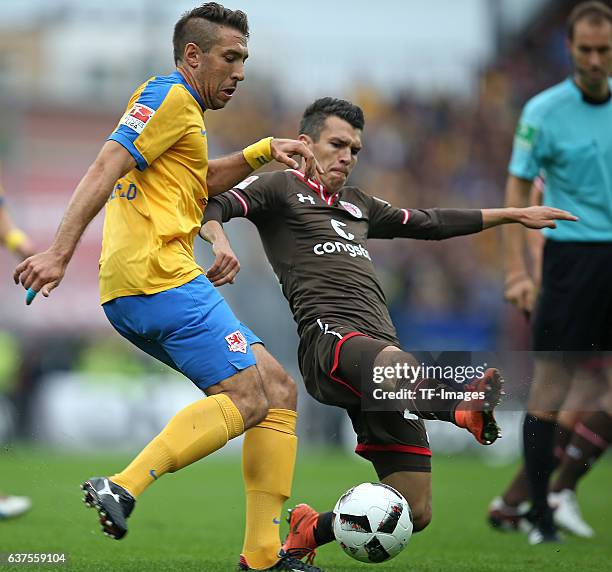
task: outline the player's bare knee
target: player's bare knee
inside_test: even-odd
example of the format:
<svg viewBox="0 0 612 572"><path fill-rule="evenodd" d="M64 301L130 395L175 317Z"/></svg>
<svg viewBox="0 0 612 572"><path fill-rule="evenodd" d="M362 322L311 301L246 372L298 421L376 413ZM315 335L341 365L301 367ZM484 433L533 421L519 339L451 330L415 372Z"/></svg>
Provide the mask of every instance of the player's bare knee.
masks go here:
<svg viewBox="0 0 612 572"><path fill-rule="evenodd" d="M254 345L253 349L257 362L257 368L261 376L263 388L268 400L270 408L278 408L295 410L297 405L297 387L294 381L287 373L281 365L271 356L263 346L259 345Z"/></svg>
<svg viewBox="0 0 612 572"><path fill-rule="evenodd" d="M253 366L241 371L232 377L221 382L216 387L206 392L210 395L222 392L226 394L232 401L240 413L243 420L245 430L257 424L263 420L268 413L269 403L263 388L258 370Z"/></svg>
<svg viewBox="0 0 612 572"><path fill-rule="evenodd" d="M430 504L426 504L426 505L420 508L418 512L412 511L413 523L413 532L417 532L421 531L427 527L430 523L432 519L432 509Z"/></svg>
<svg viewBox="0 0 612 572"><path fill-rule="evenodd" d="M265 393L269 401L270 408L277 408L294 409L297 401L297 388L293 379L287 374L283 368L279 366L268 372L266 376L263 380L263 385Z"/></svg>
<svg viewBox="0 0 612 572"><path fill-rule="evenodd" d="M427 527L431 520L432 516L431 474L427 472L398 471L387 476L383 479L384 483L392 487L400 493L406 500L410 506L414 532L420 531Z"/></svg>
<svg viewBox="0 0 612 572"><path fill-rule="evenodd" d="M243 412L242 412L245 428L245 430L258 424L265 419L269 409L269 402L265 394L260 387L258 390L253 392L247 399L243 400Z"/></svg>
<svg viewBox="0 0 612 572"><path fill-rule="evenodd" d="M297 386L293 379L282 369L280 374L275 377L270 386L265 385L265 389L269 402L271 408L278 408L295 410L297 403Z"/></svg>
<svg viewBox="0 0 612 572"><path fill-rule="evenodd" d="M431 500L426 497L417 499L408 500L411 510L413 525L413 531L416 532L420 531L426 528L431 521L432 517L432 509ZM409 499L411 495L407 491L404 493L405 498Z"/></svg>
<svg viewBox="0 0 612 572"><path fill-rule="evenodd" d="M256 405L252 412L252 420L249 424L249 428L255 426L262 422L266 417L268 413L269 409L269 405L266 397L263 394L261 402Z"/></svg>

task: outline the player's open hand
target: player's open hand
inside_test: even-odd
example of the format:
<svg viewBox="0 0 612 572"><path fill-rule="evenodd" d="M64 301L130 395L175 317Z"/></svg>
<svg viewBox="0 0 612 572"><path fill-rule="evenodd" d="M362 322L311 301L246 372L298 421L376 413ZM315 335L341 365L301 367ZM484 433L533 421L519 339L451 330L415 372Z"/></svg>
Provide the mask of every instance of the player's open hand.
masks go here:
<svg viewBox="0 0 612 572"><path fill-rule="evenodd" d="M543 206L532 206L530 207L518 209L517 221L526 227L531 229L556 228L556 220L576 221L579 219L567 211L555 208Z"/></svg>
<svg viewBox="0 0 612 572"><path fill-rule="evenodd" d="M51 291L57 287L61 281L64 275L67 263L63 257L57 253L51 250L50 250L28 257L16 267L13 277L16 285L20 283L27 289L31 288L35 292L42 292L43 296L48 297Z"/></svg>
<svg viewBox="0 0 612 572"><path fill-rule="evenodd" d="M505 283L505 299L519 309L528 317L533 311L537 294L537 289L532 279L526 274L507 276Z"/></svg>
<svg viewBox="0 0 612 572"><path fill-rule="evenodd" d="M299 169L301 165L291 156L298 155L302 156L306 178L317 180L319 174L323 174L324 171L317 161L314 155L307 145L302 141L290 139L280 139L274 138L271 142L271 149L272 155L275 160L284 164L293 169Z"/></svg>
<svg viewBox="0 0 612 572"><path fill-rule="evenodd" d="M214 242L212 246L213 253L215 254L215 259L212 265L207 272L206 276L215 287L218 287L228 283L234 283L235 278L240 270L240 264L236 256L230 246L228 241L224 239L219 239Z"/></svg>

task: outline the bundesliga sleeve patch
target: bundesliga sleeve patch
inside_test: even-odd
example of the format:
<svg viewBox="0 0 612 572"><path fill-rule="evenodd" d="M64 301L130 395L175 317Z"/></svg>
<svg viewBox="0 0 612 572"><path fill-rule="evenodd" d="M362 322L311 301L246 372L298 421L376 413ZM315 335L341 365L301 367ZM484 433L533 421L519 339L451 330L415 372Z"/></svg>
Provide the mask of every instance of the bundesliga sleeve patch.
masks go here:
<svg viewBox="0 0 612 572"><path fill-rule="evenodd" d="M536 128L525 123L518 123L517 129L515 135L515 140L517 144L525 148L531 149L534 145L537 133L537 129Z"/></svg>
<svg viewBox="0 0 612 572"><path fill-rule="evenodd" d="M132 107L123 117L121 121L121 124L126 126L133 130L140 135L148 122L154 114L155 110L145 105L136 102Z"/></svg>

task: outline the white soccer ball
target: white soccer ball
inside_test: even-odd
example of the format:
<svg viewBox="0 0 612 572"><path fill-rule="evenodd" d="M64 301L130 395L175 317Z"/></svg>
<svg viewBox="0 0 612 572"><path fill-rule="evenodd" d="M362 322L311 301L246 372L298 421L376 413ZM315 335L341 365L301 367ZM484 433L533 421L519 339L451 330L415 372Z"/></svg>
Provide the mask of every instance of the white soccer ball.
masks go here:
<svg viewBox="0 0 612 572"><path fill-rule="evenodd" d="M348 490L337 502L334 509L333 529L336 540L347 554L358 561L369 563L379 563L389 560L401 552L411 537L413 529L411 510L405 498L390 486L380 483L363 483Z"/></svg>

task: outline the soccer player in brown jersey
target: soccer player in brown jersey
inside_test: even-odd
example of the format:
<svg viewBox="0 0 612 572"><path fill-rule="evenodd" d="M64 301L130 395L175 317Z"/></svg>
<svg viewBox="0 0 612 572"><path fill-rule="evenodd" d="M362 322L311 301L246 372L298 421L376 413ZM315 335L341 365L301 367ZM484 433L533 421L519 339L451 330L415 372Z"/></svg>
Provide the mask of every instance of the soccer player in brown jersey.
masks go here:
<svg viewBox="0 0 612 572"><path fill-rule="evenodd" d="M267 256L277 276L298 326L300 367L307 390L318 401L346 409L359 440L355 452L371 461L381 481L401 492L411 505L415 532L424 529L431 520L431 455L423 418L451 422L470 431L481 444L491 444L500 436L493 412L502 392L502 380L497 370L489 369L465 389L479 394L474 400L448 399L441 398L440 381L424 377L408 380L398 375L387 380L387 386L399 390L420 389L393 401L391 407L371 407L375 368L418 363L412 355L401 350L367 247L367 239L400 237L438 240L477 232L500 224L519 223L529 228L555 227L555 219L576 220L569 212L538 206L519 209L418 209L396 208L346 183L362 147L363 114L360 108L347 101L327 97L317 100L304 111L298 138L307 144L324 170L320 183L306 178L299 170L288 170L251 176L231 190L209 201L200 235L214 246L217 257L207 276L217 286L234 280L239 267L220 224L234 217L246 217L257 226ZM332 512L320 513L302 503L290 512L290 532L283 547L300 557L311 556L316 547L333 540Z"/></svg>

